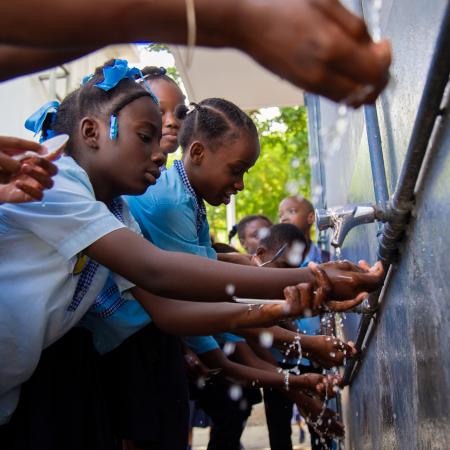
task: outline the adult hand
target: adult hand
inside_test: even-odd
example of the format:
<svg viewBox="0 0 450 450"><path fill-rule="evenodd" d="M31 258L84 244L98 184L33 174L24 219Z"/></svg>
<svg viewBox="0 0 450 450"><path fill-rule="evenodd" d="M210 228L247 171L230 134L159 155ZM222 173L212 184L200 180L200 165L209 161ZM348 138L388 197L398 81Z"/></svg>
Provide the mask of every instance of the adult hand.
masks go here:
<svg viewBox="0 0 450 450"><path fill-rule="evenodd" d="M46 159L37 156L41 153L45 153L45 147L35 142L13 137L0 136L0 202L19 203L42 199L44 189L49 189L54 185L51 179L57 172L56 166ZM35 151L38 155L19 162L11 157L22 153L25 151Z"/></svg>
<svg viewBox="0 0 450 450"><path fill-rule="evenodd" d="M329 98L335 101L342 101L354 107L373 102L387 83L389 66L391 62L391 50L388 41L373 42L362 19L348 11L338 0L284 0L280 2L272 0L249 0L241 3L236 14L239 36L237 40L232 37L232 42L245 51L265 67L306 90Z"/></svg>

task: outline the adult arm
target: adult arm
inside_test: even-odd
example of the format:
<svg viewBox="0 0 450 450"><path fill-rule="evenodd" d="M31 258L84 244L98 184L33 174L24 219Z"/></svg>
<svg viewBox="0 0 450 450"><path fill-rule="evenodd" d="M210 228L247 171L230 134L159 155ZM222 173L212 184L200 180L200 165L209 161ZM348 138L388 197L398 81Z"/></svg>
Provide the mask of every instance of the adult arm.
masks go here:
<svg viewBox="0 0 450 450"><path fill-rule="evenodd" d="M71 61L86 54L97 49L93 46L86 46L74 49L68 48L44 48L8 45L0 45L0 66L2 69L0 72L0 81L4 81L9 79L26 73L30 74L35 72L54 67L63 63Z"/></svg>
<svg viewBox="0 0 450 450"><path fill-rule="evenodd" d="M390 47L386 41L375 44L369 36L364 22L344 8L338 0L215 0L195 0L198 45L235 47L247 53L263 66L300 87L338 101L345 99L355 106L364 102L373 101L386 84L391 57ZM16 0L12 2L3 2L0 17L0 42L16 45L50 47L101 46L116 43L146 41L186 44L186 0L99 0L95 2L88 0Z"/></svg>

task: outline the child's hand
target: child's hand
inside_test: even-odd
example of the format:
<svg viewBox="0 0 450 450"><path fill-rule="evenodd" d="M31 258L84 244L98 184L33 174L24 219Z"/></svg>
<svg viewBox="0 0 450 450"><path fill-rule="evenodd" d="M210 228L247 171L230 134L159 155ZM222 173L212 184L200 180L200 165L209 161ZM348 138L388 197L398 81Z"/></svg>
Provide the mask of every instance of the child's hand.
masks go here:
<svg viewBox="0 0 450 450"><path fill-rule="evenodd" d="M341 5L338 0L285 0L281 3L268 0L258 2L250 2L251 7L246 8L246 1L241 6L240 17L245 17L246 21L236 22L241 26L243 35L240 46L264 66L269 68L280 76L309 91L329 98L335 101L343 101L355 107L365 103L373 102L388 82L388 71L391 60L391 49L387 41L374 43L368 33L364 21Z"/></svg>
<svg viewBox="0 0 450 450"><path fill-rule="evenodd" d="M356 352L353 346L345 343L339 339L333 336L319 335L321 336L311 336L310 339L314 339L314 348L309 351L304 353L304 356L313 360L321 366L328 369L334 367L342 365L346 357L353 356Z"/></svg>
<svg viewBox="0 0 450 450"><path fill-rule="evenodd" d="M317 395L321 398L327 397L330 398L335 396L339 389L338 387L342 382L342 377L339 375L326 375L311 373L295 376L291 376L290 384L294 387L298 387L302 389L306 389Z"/></svg>
<svg viewBox="0 0 450 450"><path fill-rule="evenodd" d="M323 409L322 403L316 399L311 399L313 400L308 406L308 408L301 408L307 412L305 419L308 425L312 427L320 436L332 438L337 437L344 437L345 431L344 424L338 420L337 413L328 408Z"/></svg>
<svg viewBox="0 0 450 450"><path fill-rule="evenodd" d="M35 157L28 158L22 161L15 160L13 156L21 154L25 151L35 151L38 155L45 152L45 147L35 142L17 138L0 136L0 202L19 203L42 199L44 189L48 189L53 186L53 182L50 178L57 173L57 169L55 165L43 158Z"/></svg>
<svg viewBox="0 0 450 450"><path fill-rule="evenodd" d="M199 378L203 378L204 380L208 379L210 375L208 367L202 363L198 356L191 350L186 348L184 351L184 355L185 367L187 374L188 379L193 382L196 382Z"/></svg>
<svg viewBox="0 0 450 450"><path fill-rule="evenodd" d="M328 301L328 307L336 311L349 309L360 303L367 295L367 293L376 289L381 286L384 278L384 270L382 264L378 261L372 268L362 261L359 266L347 261L338 261L318 265L310 262L308 266L318 280L322 280L322 284L325 284L328 296L332 300L341 302L347 300L341 307L335 303ZM325 279L321 271L325 273L326 277Z"/></svg>

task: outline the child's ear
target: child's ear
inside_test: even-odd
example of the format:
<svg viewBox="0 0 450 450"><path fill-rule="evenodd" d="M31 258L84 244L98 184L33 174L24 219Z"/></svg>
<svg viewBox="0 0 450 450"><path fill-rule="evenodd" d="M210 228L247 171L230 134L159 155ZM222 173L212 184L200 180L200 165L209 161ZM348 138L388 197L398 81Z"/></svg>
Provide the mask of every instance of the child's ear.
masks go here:
<svg viewBox="0 0 450 450"><path fill-rule="evenodd" d="M314 223L315 219L315 212L310 212L307 217L307 221L309 225L312 225Z"/></svg>
<svg viewBox="0 0 450 450"><path fill-rule="evenodd" d="M205 148L203 144L199 141L195 141L190 144L188 151L189 155L189 156L193 164L198 165L202 163L204 156L205 152Z"/></svg>
<svg viewBox="0 0 450 450"><path fill-rule="evenodd" d="M98 139L99 141L99 126L98 121L90 117L86 117L81 120L80 125L80 129L82 138L85 143L89 147L93 149L99 149Z"/></svg>

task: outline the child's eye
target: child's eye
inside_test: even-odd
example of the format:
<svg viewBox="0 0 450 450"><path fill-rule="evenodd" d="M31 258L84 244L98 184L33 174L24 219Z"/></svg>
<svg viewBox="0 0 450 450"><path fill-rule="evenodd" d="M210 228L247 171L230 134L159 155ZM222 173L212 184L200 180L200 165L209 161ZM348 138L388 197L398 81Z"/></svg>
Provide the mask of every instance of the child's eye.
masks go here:
<svg viewBox="0 0 450 450"><path fill-rule="evenodd" d="M142 133L138 133L139 138L145 143L147 143L151 141L151 137L147 135Z"/></svg>

